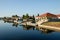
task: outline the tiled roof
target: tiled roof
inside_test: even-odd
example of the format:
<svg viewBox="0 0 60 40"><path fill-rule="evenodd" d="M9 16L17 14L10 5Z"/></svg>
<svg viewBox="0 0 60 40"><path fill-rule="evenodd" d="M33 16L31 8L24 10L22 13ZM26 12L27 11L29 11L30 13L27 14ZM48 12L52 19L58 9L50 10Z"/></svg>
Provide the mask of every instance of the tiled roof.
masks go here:
<svg viewBox="0 0 60 40"><path fill-rule="evenodd" d="M57 14L59 15L55 15L58 17L60 17L60 14Z"/></svg>
<svg viewBox="0 0 60 40"><path fill-rule="evenodd" d="M39 16L35 16L38 17L46 17L44 16L49 17L58 17L56 15L49 13L45 13Z"/></svg>

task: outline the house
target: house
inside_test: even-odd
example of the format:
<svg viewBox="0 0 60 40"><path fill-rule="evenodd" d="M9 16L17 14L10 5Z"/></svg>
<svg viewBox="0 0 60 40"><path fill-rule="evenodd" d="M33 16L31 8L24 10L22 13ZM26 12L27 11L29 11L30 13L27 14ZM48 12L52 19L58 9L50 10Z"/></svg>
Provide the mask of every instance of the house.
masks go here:
<svg viewBox="0 0 60 40"><path fill-rule="evenodd" d="M15 22L13 21L17 22L19 19L19 17L13 16L11 17L4 17L3 20L7 22L9 21L10 22Z"/></svg>
<svg viewBox="0 0 60 40"><path fill-rule="evenodd" d="M59 18L60 18L60 16L58 17L59 16L49 13L45 13L39 16L36 16L35 18L36 24L43 24L41 23L46 22L58 19Z"/></svg>
<svg viewBox="0 0 60 40"><path fill-rule="evenodd" d="M18 20L18 17L12 17L12 20Z"/></svg>
<svg viewBox="0 0 60 40"><path fill-rule="evenodd" d="M59 20L60 18L60 14L56 15L58 18Z"/></svg>
<svg viewBox="0 0 60 40"><path fill-rule="evenodd" d="M33 16L29 16L30 17L22 20L24 21L28 21L26 22L30 21L30 23L33 19Z"/></svg>

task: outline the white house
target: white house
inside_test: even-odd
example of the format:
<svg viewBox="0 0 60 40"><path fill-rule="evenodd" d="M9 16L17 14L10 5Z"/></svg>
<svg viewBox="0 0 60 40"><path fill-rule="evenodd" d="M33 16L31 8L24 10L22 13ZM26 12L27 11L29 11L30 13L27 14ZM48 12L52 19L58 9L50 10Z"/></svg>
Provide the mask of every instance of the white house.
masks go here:
<svg viewBox="0 0 60 40"><path fill-rule="evenodd" d="M57 15L58 19L60 19L60 14Z"/></svg>
<svg viewBox="0 0 60 40"><path fill-rule="evenodd" d="M56 17L58 16L50 13L45 13L39 16L36 16L35 19L37 25L39 25L43 23L43 22L47 22L51 20L60 18L60 16L58 17Z"/></svg>

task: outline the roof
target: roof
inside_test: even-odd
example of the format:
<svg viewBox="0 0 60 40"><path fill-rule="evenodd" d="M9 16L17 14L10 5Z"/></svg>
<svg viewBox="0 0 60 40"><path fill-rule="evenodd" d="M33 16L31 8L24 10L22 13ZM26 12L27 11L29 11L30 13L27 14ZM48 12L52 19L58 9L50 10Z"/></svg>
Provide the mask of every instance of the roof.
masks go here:
<svg viewBox="0 0 60 40"><path fill-rule="evenodd" d="M59 15L55 15L58 17L60 17L60 14L57 14Z"/></svg>
<svg viewBox="0 0 60 40"><path fill-rule="evenodd" d="M45 13L39 16L35 16L38 17L46 17L44 16L49 17L58 17L56 15L49 13Z"/></svg>

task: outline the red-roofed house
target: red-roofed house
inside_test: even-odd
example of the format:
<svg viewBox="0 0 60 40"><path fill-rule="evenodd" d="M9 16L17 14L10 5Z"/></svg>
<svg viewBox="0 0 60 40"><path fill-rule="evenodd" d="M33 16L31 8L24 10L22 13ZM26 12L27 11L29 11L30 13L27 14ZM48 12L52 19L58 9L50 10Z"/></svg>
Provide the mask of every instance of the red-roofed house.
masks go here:
<svg viewBox="0 0 60 40"><path fill-rule="evenodd" d="M41 24L41 23L49 21L53 19L58 19L58 16L55 15L50 13L45 13L39 16L36 16L35 19L37 24Z"/></svg>
<svg viewBox="0 0 60 40"><path fill-rule="evenodd" d="M60 18L60 14L56 15L58 18L59 20Z"/></svg>

